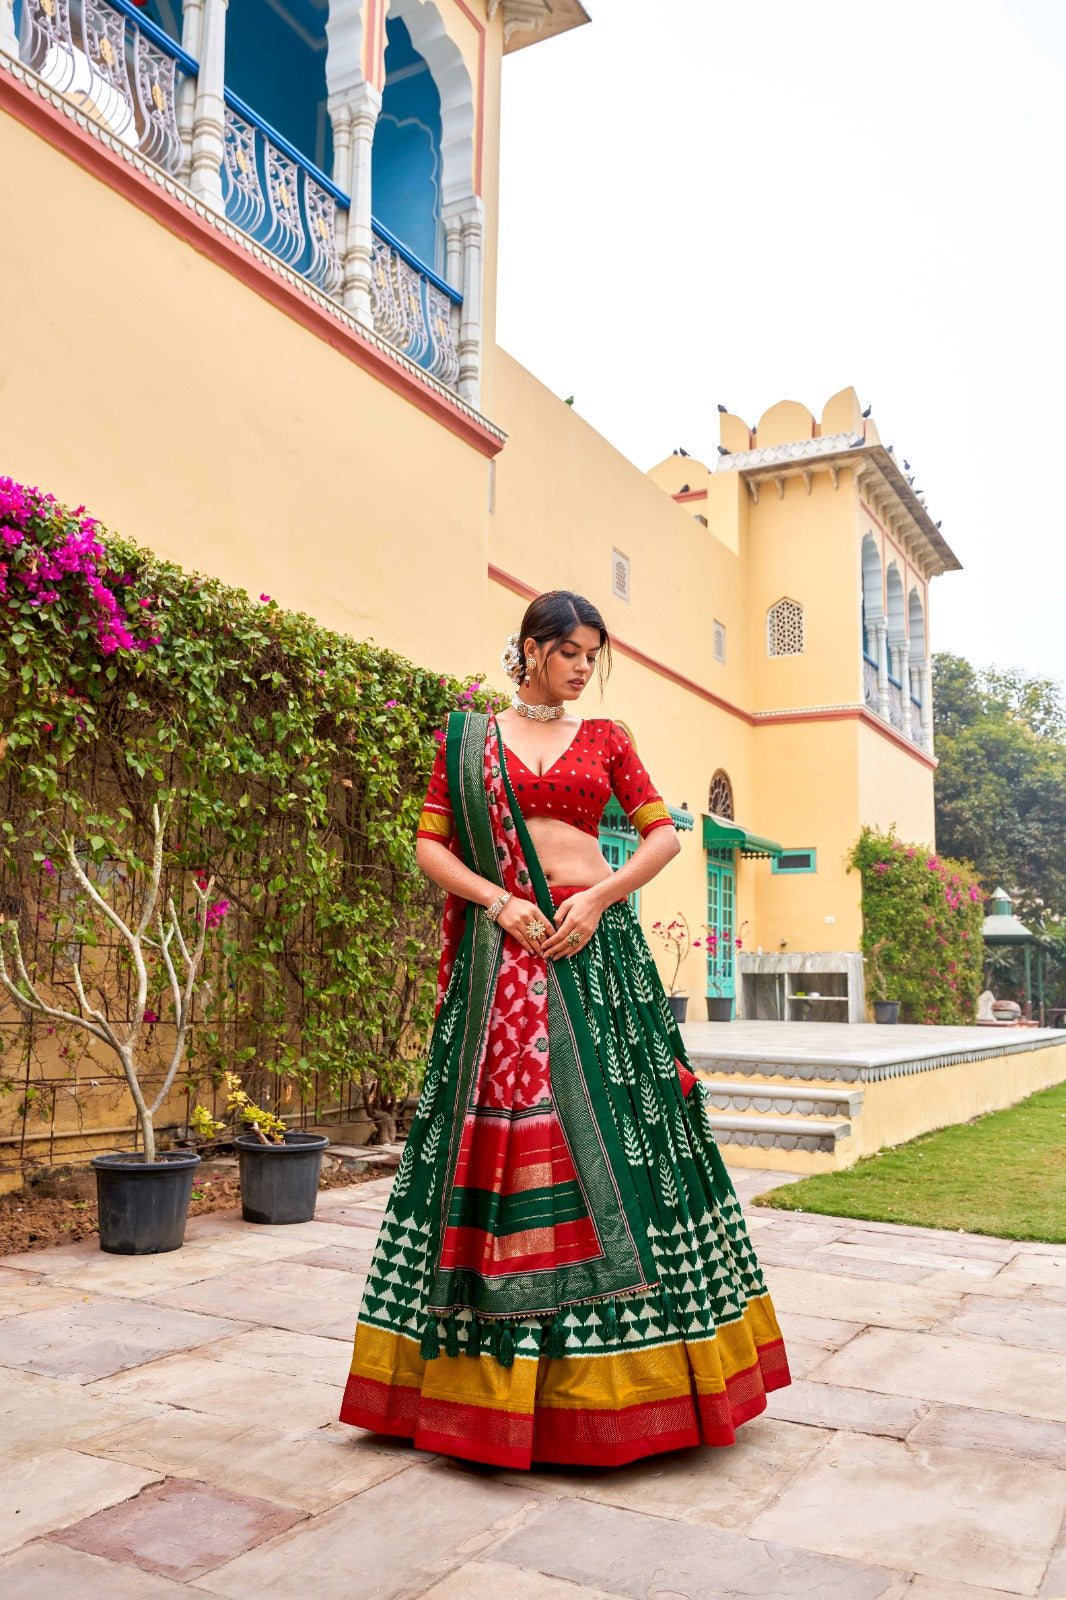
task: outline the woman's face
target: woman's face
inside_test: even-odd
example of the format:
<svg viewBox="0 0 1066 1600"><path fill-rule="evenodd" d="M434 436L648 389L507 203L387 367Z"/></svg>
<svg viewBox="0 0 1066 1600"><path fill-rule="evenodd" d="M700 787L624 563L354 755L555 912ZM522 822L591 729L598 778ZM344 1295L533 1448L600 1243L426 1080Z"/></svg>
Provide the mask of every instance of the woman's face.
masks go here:
<svg viewBox="0 0 1066 1600"><path fill-rule="evenodd" d="M551 704L577 699L594 671L600 647L599 630L586 625L576 624L557 649L558 640L538 646L531 638L526 640L525 657L534 656L538 665L533 668L525 685Z"/></svg>

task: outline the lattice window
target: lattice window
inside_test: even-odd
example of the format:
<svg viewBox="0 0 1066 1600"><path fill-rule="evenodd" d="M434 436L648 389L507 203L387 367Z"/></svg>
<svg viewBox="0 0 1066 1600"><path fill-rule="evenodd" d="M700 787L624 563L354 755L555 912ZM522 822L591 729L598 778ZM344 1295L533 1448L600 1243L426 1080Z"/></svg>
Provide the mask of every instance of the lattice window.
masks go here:
<svg viewBox="0 0 1066 1600"><path fill-rule="evenodd" d="M614 549L612 553L612 593L615 597L628 601L630 597L630 562L627 556Z"/></svg>
<svg viewBox="0 0 1066 1600"><path fill-rule="evenodd" d="M734 819L734 802L731 782L726 772L719 768L713 775L709 788L708 809L714 815L730 820Z"/></svg>
<svg viewBox="0 0 1066 1600"><path fill-rule="evenodd" d="M713 621L713 647L714 659L720 663L724 664L726 660L726 626L718 620Z"/></svg>
<svg viewBox="0 0 1066 1600"><path fill-rule="evenodd" d="M797 655L804 653L804 617L803 608L798 602L783 597L767 612L767 650L769 656Z"/></svg>

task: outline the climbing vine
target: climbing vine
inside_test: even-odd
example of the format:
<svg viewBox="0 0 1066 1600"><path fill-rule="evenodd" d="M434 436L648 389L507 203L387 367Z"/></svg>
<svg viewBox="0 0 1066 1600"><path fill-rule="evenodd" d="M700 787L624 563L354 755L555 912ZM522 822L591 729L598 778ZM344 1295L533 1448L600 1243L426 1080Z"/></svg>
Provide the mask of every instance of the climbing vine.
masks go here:
<svg viewBox="0 0 1066 1600"><path fill-rule="evenodd" d="M982 982L982 945L983 897L976 874L967 864L936 855L929 847L902 842L892 829L886 833L864 827L849 856L849 868L859 869L862 877L863 946L868 999L899 999L903 1021L939 1024L972 1023Z"/></svg>
<svg viewBox="0 0 1066 1600"><path fill-rule="evenodd" d="M214 942L208 1004L191 1036L189 1077L223 1083L226 1071L281 1075L290 1098L357 1080L368 1112L387 1134L399 1103L419 1081L422 1045L432 1017L439 894L413 866L417 813L448 709L488 703L482 687L419 667L394 652L329 631L309 617L183 568L106 532L80 508L70 512L48 495L0 477L0 868L3 909L32 929L38 953L61 934L51 842L67 827L96 872L143 870L153 802L172 794L175 812L166 870L174 882L210 871L226 913ZM167 1022L163 985L149 1000L152 1021Z"/></svg>

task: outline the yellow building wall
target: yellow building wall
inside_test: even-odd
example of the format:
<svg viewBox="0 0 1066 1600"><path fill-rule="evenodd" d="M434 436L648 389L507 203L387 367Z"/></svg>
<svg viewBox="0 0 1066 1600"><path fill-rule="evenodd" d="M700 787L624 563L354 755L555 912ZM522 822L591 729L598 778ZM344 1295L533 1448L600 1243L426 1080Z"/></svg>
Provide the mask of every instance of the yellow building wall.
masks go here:
<svg viewBox="0 0 1066 1600"><path fill-rule="evenodd" d="M860 724L856 765L859 814L862 820L877 828L888 829L894 824L901 839L921 843L932 843L935 838L933 774L928 766L866 724Z"/></svg>

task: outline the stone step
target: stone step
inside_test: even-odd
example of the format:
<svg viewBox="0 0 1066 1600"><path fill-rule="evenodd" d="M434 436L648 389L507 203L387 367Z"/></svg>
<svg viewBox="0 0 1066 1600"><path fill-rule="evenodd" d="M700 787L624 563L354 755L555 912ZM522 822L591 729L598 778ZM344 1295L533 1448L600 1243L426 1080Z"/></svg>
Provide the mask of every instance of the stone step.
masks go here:
<svg viewBox="0 0 1066 1600"><path fill-rule="evenodd" d="M783 1150L834 1153L841 1141L851 1136L853 1130L849 1120L831 1121L825 1118L810 1118L752 1113L730 1113L710 1111L709 1118L716 1141L721 1144Z"/></svg>
<svg viewBox="0 0 1066 1600"><path fill-rule="evenodd" d="M688 1048L689 1067L699 1076L713 1079L753 1076L763 1080L831 1084L861 1083L869 1074L863 1061L836 1058L802 1059L797 1057L777 1059L772 1052L747 1056L696 1048Z"/></svg>
<svg viewBox="0 0 1066 1600"><path fill-rule="evenodd" d="M862 1112L863 1092L861 1088L841 1088L833 1086L814 1086L802 1081L762 1084L747 1081L721 1078L701 1070L698 1075L707 1087L711 1104L718 1110L729 1112L749 1111L806 1117L857 1117Z"/></svg>

